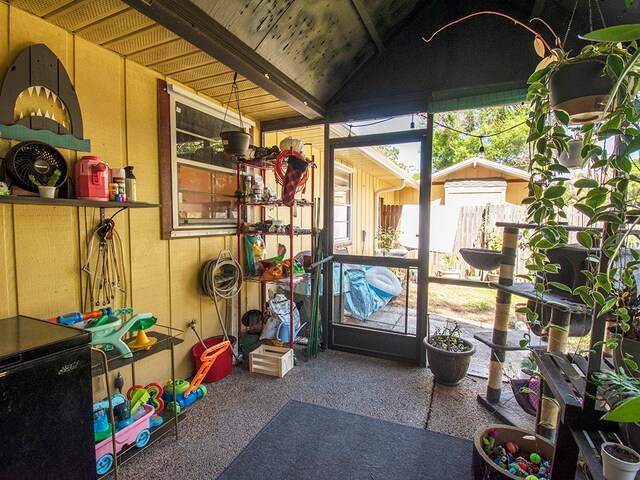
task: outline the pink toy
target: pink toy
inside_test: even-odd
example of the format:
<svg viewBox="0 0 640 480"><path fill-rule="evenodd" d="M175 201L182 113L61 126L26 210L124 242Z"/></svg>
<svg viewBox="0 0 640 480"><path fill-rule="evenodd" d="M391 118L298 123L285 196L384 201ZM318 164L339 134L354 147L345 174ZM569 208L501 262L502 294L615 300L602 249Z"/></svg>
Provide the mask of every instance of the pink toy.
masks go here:
<svg viewBox="0 0 640 480"><path fill-rule="evenodd" d="M148 443L150 436L150 418L154 413L153 405L143 404L144 414L131 424L116 433L116 454L121 452L127 446L134 445L139 448L143 447ZM111 469L114 459L114 454L112 446L112 437L110 436L95 445L96 470L98 475L102 475L106 473Z"/></svg>

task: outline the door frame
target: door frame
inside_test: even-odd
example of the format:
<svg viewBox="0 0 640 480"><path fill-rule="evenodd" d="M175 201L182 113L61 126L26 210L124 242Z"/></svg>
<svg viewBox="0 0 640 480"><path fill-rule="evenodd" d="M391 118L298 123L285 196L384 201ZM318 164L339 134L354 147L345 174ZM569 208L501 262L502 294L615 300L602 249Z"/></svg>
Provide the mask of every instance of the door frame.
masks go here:
<svg viewBox="0 0 640 480"><path fill-rule="evenodd" d="M420 143L420 186L419 199L420 209L417 259L402 259L386 257L374 257L337 255L323 264L323 292L334 292L333 266L336 261L344 263L360 260L383 266L417 267L417 323L415 336L334 323L336 308L333 294L323 294L323 342L328 348L372 356L393 359L426 366L426 350L423 344L423 339L429 330L428 319L428 291L429 235L430 227L429 212L431 197L432 158L433 140L433 114L427 114L427 128L379 134L336 138L330 138L330 125L326 122L324 143L325 149L323 215L324 220L323 239L326 255L331 256L334 250L333 208L334 196L335 152L339 149L403 143Z"/></svg>

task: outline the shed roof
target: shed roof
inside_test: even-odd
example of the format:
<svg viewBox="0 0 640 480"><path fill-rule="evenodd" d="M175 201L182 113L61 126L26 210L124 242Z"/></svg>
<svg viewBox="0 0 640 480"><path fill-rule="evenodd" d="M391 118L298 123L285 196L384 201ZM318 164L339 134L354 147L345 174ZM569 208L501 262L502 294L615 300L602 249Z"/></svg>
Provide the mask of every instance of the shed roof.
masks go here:
<svg viewBox="0 0 640 480"><path fill-rule="evenodd" d="M505 175L528 181L530 177L529 173L523 170L502 164L479 157L472 157L462 162L455 164L437 172L432 175L432 182L445 179L454 173L470 167L474 168L479 165L505 174Z"/></svg>

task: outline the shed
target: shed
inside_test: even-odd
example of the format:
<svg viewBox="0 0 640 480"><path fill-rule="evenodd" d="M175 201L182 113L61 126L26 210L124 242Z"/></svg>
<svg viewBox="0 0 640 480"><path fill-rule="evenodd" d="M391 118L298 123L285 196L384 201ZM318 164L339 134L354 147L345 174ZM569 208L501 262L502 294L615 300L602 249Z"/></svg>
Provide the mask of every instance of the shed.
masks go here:
<svg viewBox="0 0 640 480"><path fill-rule="evenodd" d="M433 174L431 202L439 200L441 205L476 205L509 203L519 205L528 193L528 187L529 175L526 171L479 157L473 157L464 161L446 168Z"/></svg>

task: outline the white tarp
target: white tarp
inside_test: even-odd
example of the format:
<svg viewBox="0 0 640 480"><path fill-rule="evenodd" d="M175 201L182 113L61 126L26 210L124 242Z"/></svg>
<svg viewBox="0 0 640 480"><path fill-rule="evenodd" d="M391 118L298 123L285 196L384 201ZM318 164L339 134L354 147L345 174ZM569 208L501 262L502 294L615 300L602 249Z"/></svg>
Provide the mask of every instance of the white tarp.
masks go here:
<svg viewBox="0 0 640 480"><path fill-rule="evenodd" d="M437 205L437 201L432 203L430 211L430 251L435 252L449 253L453 251L454 244L457 230L459 214L460 210L458 206L446 206ZM404 205L402 211L400 222L400 229L399 241L402 246L409 249L418 249L418 233L419 205Z"/></svg>

